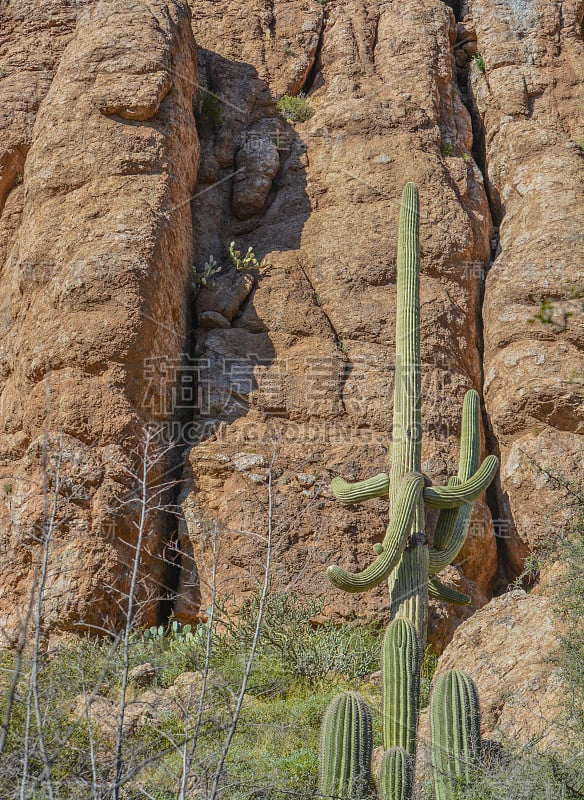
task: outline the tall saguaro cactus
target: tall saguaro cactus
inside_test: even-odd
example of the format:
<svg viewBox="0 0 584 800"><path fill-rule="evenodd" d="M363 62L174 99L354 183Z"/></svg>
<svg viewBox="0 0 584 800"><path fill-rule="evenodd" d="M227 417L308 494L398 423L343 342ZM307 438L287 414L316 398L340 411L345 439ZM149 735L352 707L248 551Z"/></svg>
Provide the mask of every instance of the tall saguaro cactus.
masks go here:
<svg viewBox="0 0 584 800"><path fill-rule="evenodd" d="M479 466L480 443L479 398L474 389L466 393L463 405L461 447L458 475L450 478L446 486L433 486L421 469L422 424L421 409L419 203L417 187L409 182L403 190L398 239L396 345L393 425L391 452L391 477L383 473L351 485L337 476L331 483L335 497L345 503L359 503L375 497L389 496L390 520L383 542L374 547L376 558L363 571L354 573L335 565L328 567L327 574L333 586L347 592L363 592L388 580L392 618L384 642L382 660L384 691L384 745L387 750L379 778L379 789L383 798L410 798L413 792L412 767L416 744L420 669L426 642L429 596L457 604L467 604L471 598L441 583L437 575L456 558L466 538L473 503L488 487L498 468L498 459L491 455ZM469 730L475 738L478 728L478 702L466 703L464 716L457 720L454 694L451 707L435 729L444 743L444 730L461 732L462 741ZM437 768L449 765L447 779L436 781L441 800L450 800L453 777L462 774L461 759L467 756L454 733L449 740L449 749ZM440 509L433 544L429 546L425 523L425 504ZM467 686L466 698L472 695L470 679L457 672L456 687Z"/></svg>

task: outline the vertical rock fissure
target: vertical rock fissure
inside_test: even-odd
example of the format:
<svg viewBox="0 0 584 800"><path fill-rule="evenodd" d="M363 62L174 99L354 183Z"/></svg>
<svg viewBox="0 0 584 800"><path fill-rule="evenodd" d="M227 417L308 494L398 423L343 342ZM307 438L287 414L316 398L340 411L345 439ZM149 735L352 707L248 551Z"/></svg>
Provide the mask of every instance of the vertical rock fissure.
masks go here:
<svg viewBox="0 0 584 800"><path fill-rule="evenodd" d="M488 172L488 163L484 123L474 99L470 78L470 58L465 64L457 67L457 79L463 102L471 117L473 138L472 155L483 177L483 183L491 217L491 249L489 262L485 265L482 277L476 323L477 327L477 344L481 373L481 412L487 447L490 452L500 457L500 447L484 402L484 331L483 308L487 275L500 250L499 239L499 228L502 218L497 209L500 207L493 197ZM495 595L504 592L517 575L511 566L506 543L505 532L515 527L508 501L501 486L500 474L498 473L486 492L486 501L491 514L496 540L498 563L498 569L492 589ZM460 3L447 3L452 7L458 21L460 12Z"/></svg>
<svg viewBox="0 0 584 800"><path fill-rule="evenodd" d="M178 501L180 492L182 467L185 447L180 447L180 454L173 458L174 463L169 472L169 479L172 483L168 505L164 517L164 530L163 534L164 544L162 556L164 565L162 573L162 593L158 608L157 620L158 624L167 624L173 612L177 591L179 586L182 558L177 526L178 521L177 514L179 510Z"/></svg>
<svg viewBox="0 0 584 800"><path fill-rule="evenodd" d="M196 369L189 369L196 357L196 323L195 300L192 284L188 281L185 291L185 336L182 357L184 369L178 372L176 394L181 400L170 421L170 436L178 434L176 443L172 450L169 477L170 486L167 510L165 514L164 549L163 591L158 610L158 624L166 624L174 612L177 595L179 590L183 558L178 527L181 513L180 502L184 484L184 465L191 445L186 436L195 417L195 406L197 395L197 386L191 382L196 378ZM184 402L190 393L191 403Z"/></svg>
<svg viewBox="0 0 584 800"><path fill-rule="evenodd" d="M301 88L300 92L305 95L309 93L313 86L317 75L321 69L321 55L324 39L324 34L327 22L327 11L326 7L323 7L323 13L317 46L315 52L313 63Z"/></svg>
<svg viewBox="0 0 584 800"><path fill-rule="evenodd" d="M453 11L456 21L459 22L461 18L461 10L462 0L445 0L445 4L450 7Z"/></svg>
<svg viewBox="0 0 584 800"><path fill-rule="evenodd" d="M0 216L2 215L7 198L11 191L23 181L24 168L29 148L30 147L22 145L7 153L0 162Z"/></svg>
<svg viewBox="0 0 584 800"><path fill-rule="evenodd" d="M182 471L175 492L175 522L169 541L170 557L167 561L167 578L168 596L163 611L167 618L174 611L179 619L186 619L196 611L200 598L192 598L199 591L196 560L188 544L187 525L182 513L182 503L194 489L188 454L199 442L207 430L212 432L222 418L216 406L213 411L218 417L204 419L199 399L203 392L208 400L214 375L210 371L218 365L208 350L207 335L213 332L198 322L197 300L198 287L194 285L195 272L201 273L212 256L219 268L219 277L211 278L208 287L234 273L229 265L228 243L234 239L237 247L243 247L242 238L252 233L258 225L257 218L250 223L235 216L233 206L233 193L237 175L246 169L236 164L237 151L246 145L252 151L258 140L254 130L246 140L251 125L274 114L273 103L264 93L258 93L257 72L251 68L238 72L236 80L231 74L229 62L217 52L200 48L198 68L198 97L202 98L197 115L197 126L201 150L197 180L191 204L193 247L193 282L186 288L185 333L184 349L185 377L190 382L177 390L181 392L183 409L175 424L182 433L177 452ZM253 301L253 288L239 304L239 314L245 311ZM276 21L273 15L268 21L271 36L276 36ZM234 351L233 361L241 360L242 356ZM199 369L205 370L207 378L199 376ZM226 364L229 360L227 352L223 354ZM248 92L241 90L246 85Z"/></svg>

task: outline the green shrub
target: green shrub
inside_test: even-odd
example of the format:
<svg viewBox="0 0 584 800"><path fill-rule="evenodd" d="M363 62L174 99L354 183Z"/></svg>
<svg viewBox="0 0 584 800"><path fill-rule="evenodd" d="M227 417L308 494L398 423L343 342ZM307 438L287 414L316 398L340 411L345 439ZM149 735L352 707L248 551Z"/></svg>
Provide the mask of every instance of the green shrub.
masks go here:
<svg viewBox="0 0 584 800"><path fill-rule="evenodd" d="M269 599L265 610L261 634L258 647L258 656L266 656L279 659L284 670L295 679L301 679L315 683L324 679L332 673L340 675L347 679L362 679L379 669L379 659L381 630L377 627L345 623L336 624L328 619L317 625L314 620L320 617L324 609L324 601L303 602L295 593L273 594ZM248 650L253 636L259 601L259 596L254 593L226 623L226 633L221 644L226 650Z"/></svg>
<svg viewBox="0 0 584 800"><path fill-rule="evenodd" d="M540 306L538 310L533 317L529 318L528 323L533 324L537 320L544 324L551 324L553 320L554 304L552 298L547 298L541 301Z"/></svg>
<svg viewBox="0 0 584 800"><path fill-rule="evenodd" d="M306 121L312 117L314 112L304 96L299 96L285 95L279 99L277 105L278 111L286 120L294 122L302 122Z"/></svg>

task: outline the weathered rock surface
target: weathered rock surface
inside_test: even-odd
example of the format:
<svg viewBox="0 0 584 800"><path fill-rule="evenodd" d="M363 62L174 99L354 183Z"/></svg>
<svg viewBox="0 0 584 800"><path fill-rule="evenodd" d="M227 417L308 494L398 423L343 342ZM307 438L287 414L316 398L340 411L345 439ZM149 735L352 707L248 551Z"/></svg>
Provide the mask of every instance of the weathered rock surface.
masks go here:
<svg viewBox="0 0 584 800"><path fill-rule="evenodd" d="M584 49L582 38L582 2L562 3L473 0L469 5L485 70L482 74L473 63L469 80L482 123L489 189L496 220L500 225L500 251L487 276L484 309L485 355L485 397L487 410L502 453L501 483L516 527L508 541L509 558L516 570L529 549L570 523L569 497L554 478L570 483L581 477L584 427L584 304L582 300L582 265L584 257L584 161L581 148L584 137L583 97Z"/></svg>
<svg viewBox="0 0 584 800"><path fill-rule="evenodd" d="M201 692L201 675L197 672L183 672L170 687L155 687L144 689L145 683L134 683L132 699L128 701L124 711L123 736L128 737L141 728L159 729L164 720L172 716L182 720L187 719L195 713ZM76 719L89 717L92 725L102 739L109 744L115 743L116 739L120 706L119 699L97 695L91 699L86 695L79 695L72 701ZM135 671L152 665L140 665Z"/></svg>
<svg viewBox="0 0 584 800"><path fill-rule="evenodd" d="M186 4L105 1L81 8L77 19L54 3L4 5L1 98L2 114L11 119L2 135L5 192L9 191L0 222L2 248L0 354L0 458L5 483L0 509L2 531L0 616L3 630L10 631L25 611L40 543L49 539L43 614L48 626L110 625L119 620L130 578L136 539L136 500L127 508L136 484L142 424L164 415L163 384L157 367L161 359L180 358L185 330L184 301L192 247L189 201L196 177L198 142L192 108L196 53ZM160 553L166 531L155 511L145 525L138 601L151 596L150 617L156 608L167 568ZM159 481L164 462L151 464L149 480ZM24 56L16 57L14 36L23 35Z"/></svg>
<svg viewBox="0 0 584 800"><path fill-rule="evenodd" d="M273 182L280 168L279 145L280 140L284 141L283 134L283 123L274 119L266 119L251 128L248 132L247 140L237 152L235 158L235 170L232 200L234 217L243 220L252 217L262 209Z"/></svg>

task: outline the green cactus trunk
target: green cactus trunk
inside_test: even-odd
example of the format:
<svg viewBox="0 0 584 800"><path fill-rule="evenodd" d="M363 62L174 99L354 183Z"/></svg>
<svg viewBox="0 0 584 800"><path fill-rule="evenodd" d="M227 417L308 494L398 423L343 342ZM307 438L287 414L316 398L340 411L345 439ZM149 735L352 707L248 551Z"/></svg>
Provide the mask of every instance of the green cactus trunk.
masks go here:
<svg viewBox="0 0 584 800"><path fill-rule="evenodd" d="M409 182L403 189L399 226L397 265L397 294L396 349L393 423L391 454L390 515L394 512L399 484L404 474L411 472L421 474L421 378L419 280L420 270L419 247L419 201L417 187ZM401 562L388 578L392 617L403 616L415 626L423 653L426 639L428 598L427 581L429 560L424 521L424 500L420 496Z"/></svg>
<svg viewBox="0 0 584 800"><path fill-rule="evenodd" d="M346 800L368 800L371 796L372 781L371 774L372 730L371 716L367 704L357 692L348 692L336 696L329 705L322 721L320 742L319 775L319 791L321 795Z"/></svg>
<svg viewBox="0 0 584 800"><path fill-rule="evenodd" d="M413 756L415 754L418 717L419 683L420 678L421 656L417 634L410 622L402 618L398 618L389 625L386 631L382 651L383 703L384 748L401 747Z"/></svg>
<svg viewBox="0 0 584 800"><path fill-rule="evenodd" d="M399 226L397 265L396 361L395 366L394 404L391 458L390 514L394 510L397 491L401 478L408 472L421 472L421 383L420 338L419 275L420 270L419 251L419 203L417 187L409 182L403 189ZM417 522L423 529L423 504Z"/></svg>
<svg viewBox="0 0 584 800"><path fill-rule="evenodd" d="M430 713L432 740L432 765L437 800L454 800L471 780L473 767L476 766L480 751L480 711L477 691L471 679L463 671L453 670L441 676L437 681L432 694Z"/></svg>

